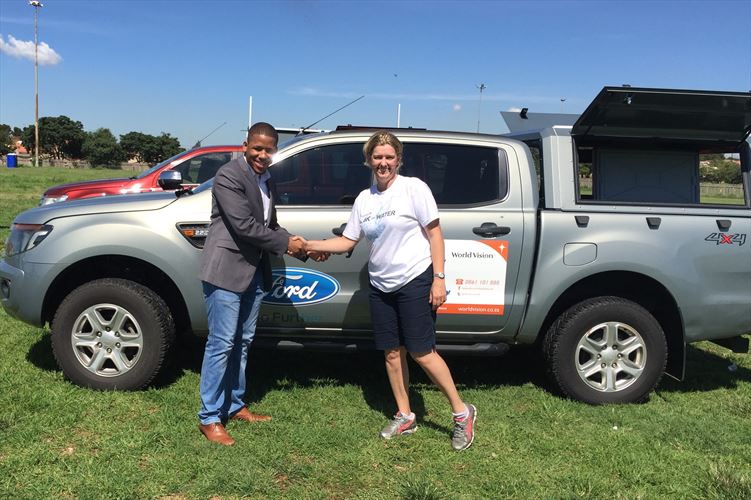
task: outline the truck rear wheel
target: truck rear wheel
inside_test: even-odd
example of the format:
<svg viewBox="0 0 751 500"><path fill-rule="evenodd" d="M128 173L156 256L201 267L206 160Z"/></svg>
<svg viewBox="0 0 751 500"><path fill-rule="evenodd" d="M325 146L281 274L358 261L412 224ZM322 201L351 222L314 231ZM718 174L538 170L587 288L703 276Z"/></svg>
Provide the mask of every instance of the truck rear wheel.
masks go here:
<svg viewBox="0 0 751 500"><path fill-rule="evenodd" d="M593 404L641 402L646 399L659 382L665 369L667 354L665 335L659 323L648 311L636 303L619 297L606 296L586 300L565 311L549 328L543 346L549 376L561 391L570 398Z"/></svg>
<svg viewBox="0 0 751 500"><path fill-rule="evenodd" d="M174 337L175 329L173 319L164 301L147 287L128 280L107 278L96 280L82 285L71 292L59 306L52 323L52 346L55 357L65 376L75 384L96 389L109 390L134 390L142 388L151 382L159 371Z"/></svg>

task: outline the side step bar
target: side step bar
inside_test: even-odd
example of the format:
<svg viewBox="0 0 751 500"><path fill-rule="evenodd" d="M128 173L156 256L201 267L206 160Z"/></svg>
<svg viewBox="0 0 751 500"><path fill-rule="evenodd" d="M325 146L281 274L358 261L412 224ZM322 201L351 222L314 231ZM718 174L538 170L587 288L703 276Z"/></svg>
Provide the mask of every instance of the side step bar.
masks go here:
<svg viewBox="0 0 751 500"><path fill-rule="evenodd" d="M265 338L256 338L253 342L254 347L271 349L288 350L303 350L333 352L352 352L374 350L374 345L372 341L349 341L305 340L299 342L284 340L277 340ZM504 343L476 343L467 345L445 344L437 344L436 348L441 354L452 355L495 356L504 355L509 349L509 345Z"/></svg>

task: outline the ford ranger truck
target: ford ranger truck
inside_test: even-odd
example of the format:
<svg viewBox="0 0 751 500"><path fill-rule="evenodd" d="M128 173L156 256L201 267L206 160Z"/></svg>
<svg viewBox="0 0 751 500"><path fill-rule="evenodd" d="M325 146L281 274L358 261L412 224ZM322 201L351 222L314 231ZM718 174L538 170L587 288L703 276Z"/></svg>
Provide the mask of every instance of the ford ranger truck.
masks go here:
<svg viewBox="0 0 751 500"><path fill-rule="evenodd" d="M506 136L401 129L393 130L405 145L401 174L422 178L434 193L446 242L447 302L437 312L437 348L444 353L500 355L523 343L540 347L553 385L565 396L592 404L636 402L646 399L665 373L681 379L687 343L708 339L744 351L751 326L751 220L749 132L751 128L751 93L605 87L574 124L513 131ZM211 206L211 182L190 191L151 193L67 202L31 209L16 216L0 267L0 300L8 313L34 326L50 325L53 352L65 376L78 385L101 389L138 389L150 383L161 368L170 348L184 332L207 333L207 320L198 274L201 249L206 237ZM368 302L367 245L358 245L351 254L303 263L285 256L273 259L274 283L261 308L255 346L283 349L355 350L372 348ZM373 131L354 128L296 138L279 150L270 169L276 181L279 223L292 233L317 240L341 234L356 195L371 184L370 170L363 166L362 147ZM743 178L737 196L725 199L708 196L698 176L703 155L719 153L736 163Z"/></svg>

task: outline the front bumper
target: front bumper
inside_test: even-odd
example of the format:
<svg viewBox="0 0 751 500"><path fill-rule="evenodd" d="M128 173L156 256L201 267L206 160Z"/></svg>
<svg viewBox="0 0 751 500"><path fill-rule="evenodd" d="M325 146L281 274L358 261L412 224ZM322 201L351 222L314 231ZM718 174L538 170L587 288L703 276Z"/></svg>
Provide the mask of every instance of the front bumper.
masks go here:
<svg viewBox="0 0 751 500"><path fill-rule="evenodd" d="M53 266L46 264L34 264L26 266L22 269L15 267L3 259L0 263L0 303L9 315L22 321L39 327L43 326L42 309L44 298L44 292L48 286L48 282L44 277L48 276Z"/></svg>

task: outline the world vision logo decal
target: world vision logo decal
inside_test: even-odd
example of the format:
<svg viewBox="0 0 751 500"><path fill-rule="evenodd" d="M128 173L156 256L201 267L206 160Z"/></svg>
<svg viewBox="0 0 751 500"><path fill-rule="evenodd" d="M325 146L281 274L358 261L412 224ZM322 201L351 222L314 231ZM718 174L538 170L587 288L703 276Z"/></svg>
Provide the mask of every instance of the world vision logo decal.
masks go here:
<svg viewBox="0 0 751 500"><path fill-rule="evenodd" d="M442 314L496 315L500 316L504 314L505 287L508 256L508 242L504 240L453 240L445 239L446 257L445 268L447 295L447 301L437 309L437 313Z"/></svg>

